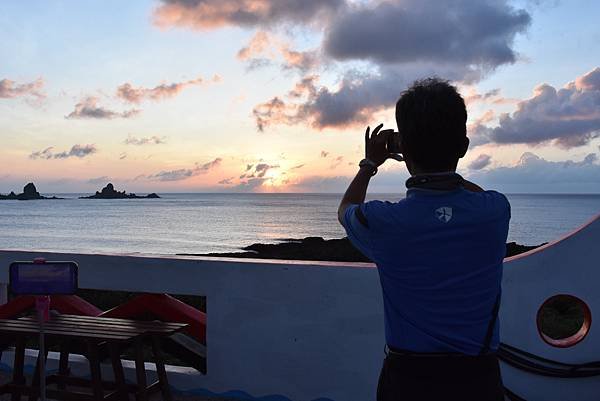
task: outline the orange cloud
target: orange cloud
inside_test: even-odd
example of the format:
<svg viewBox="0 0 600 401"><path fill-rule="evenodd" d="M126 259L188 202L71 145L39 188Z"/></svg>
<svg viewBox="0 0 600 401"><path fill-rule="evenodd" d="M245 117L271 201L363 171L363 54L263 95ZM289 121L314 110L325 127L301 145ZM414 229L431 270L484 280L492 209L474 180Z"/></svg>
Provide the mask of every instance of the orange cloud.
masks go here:
<svg viewBox="0 0 600 401"><path fill-rule="evenodd" d="M95 154L98 150L95 144L90 144L84 145L76 144L68 151L64 151L57 153L53 153L53 147L49 147L43 150L39 151L35 151L30 154L29 158L34 160L39 159L65 159L73 157L79 158L83 158L90 155Z"/></svg>
<svg viewBox="0 0 600 401"><path fill-rule="evenodd" d="M68 115L64 118L71 119L103 119L126 118L131 118L137 116L142 110L134 109L128 110L121 112L117 112L110 110L98 105L99 98L92 96L88 96L75 105L75 109Z"/></svg>
<svg viewBox="0 0 600 401"><path fill-rule="evenodd" d="M178 181L185 180L191 177L207 173L220 166L223 159L218 157L213 160L202 164L196 163L193 168L186 168L174 170L163 170L157 173L151 175L136 177L141 180L142 178L153 181Z"/></svg>
<svg viewBox="0 0 600 401"><path fill-rule="evenodd" d="M250 61L251 65L256 66L260 66L266 63L260 63L260 61L273 60L277 59L278 53L283 60L282 68L287 69L297 69L302 71L306 71L313 68L318 65L319 61L318 53L315 51L299 51L291 49L290 45L270 35L264 31L258 31L250 40L248 44L238 51L237 58L243 61Z"/></svg>
<svg viewBox="0 0 600 401"><path fill-rule="evenodd" d="M344 0L206 0L162 0L162 4L154 11L154 24L163 28L174 26L187 27L197 30L210 30L228 26L243 26L247 27L266 26L283 23L307 23L320 20L347 5Z"/></svg>
<svg viewBox="0 0 600 401"><path fill-rule="evenodd" d="M44 86L44 82L41 77L36 80L28 83L18 84L14 81L7 79L0 80L0 98L14 98L24 96L29 96L39 101L44 99L47 96L41 91Z"/></svg>
<svg viewBox="0 0 600 401"><path fill-rule="evenodd" d="M237 58L244 61L253 58L266 52L270 48L272 44L272 40L269 34L263 31L258 31L250 40L247 45L238 51Z"/></svg>
<svg viewBox="0 0 600 401"><path fill-rule="evenodd" d="M262 132L267 127L273 125L291 125L304 123L316 129L352 127L366 123L374 113L391 104L398 96L396 92L389 89L390 86L379 83L375 87L365 91L363 87L350 80L343 81L338 92L331 92L326 87L318 86L318 75L312 75L304 78L295 85L293 89L288 92L284 99L277 96L266 102L256 105L253 112L258 130ZM387 89L389 93L379 89ZM339 101L335 97L344 99ZM374 102L381 103L373 105Z"/></svg>
<svg viewBox="0 0 600 401"><path fill-rule="evenodd" d="M168 98L174 97L181 92L184 88L195 85L200 85L206 82L201 76L196 79L168 84L163 84L156 86L153 88L134 87L129 83L124 83L117 88L116 96L129 103L139 104L144 100L148 100L148 99L156 101ZM217 75L214 75L210 82L218 82L221 78Z"/></svg>

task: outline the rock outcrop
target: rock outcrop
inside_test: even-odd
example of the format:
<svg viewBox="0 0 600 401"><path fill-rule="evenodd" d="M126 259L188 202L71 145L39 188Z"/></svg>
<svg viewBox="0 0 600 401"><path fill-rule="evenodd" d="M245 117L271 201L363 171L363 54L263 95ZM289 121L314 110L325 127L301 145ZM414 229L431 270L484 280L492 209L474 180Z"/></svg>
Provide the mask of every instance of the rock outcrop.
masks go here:
<svg viewBox="0 0 600 401"><path fill-rule="evenodd" d="M97 191L94 195L84 197L80 197L80 199L142 199L151 198L149 199L161 198L156 193L152 193L145 196L139 196L135 194L131 193L126 193L126 191L119 191L115 190L112 183L108 183L101 191Z"/></svg>
<svg viewBox="0 0 600 401"><path fill-rule="evenodd" d="M303 239L287 239L278 244L262 244L258 243L242 248L244 252L224 253L194 254L194 256L202 256L225 257L248 258L276 259L297 260L341 261L344 262L370 262L370 260L354 247L347 238L326 240L320 237L307 237ZM519 245L514 242L509 242L507 246L506 256L513 256L536 248L542 245L532 246Z"/></svg>
<svg viewBox="0 0 600 401"><path fill-rule="evenodd" d="M52 199L61 199L63 198L58 198L54 196L52 197L45 197L40 194L37 189L33 183L29 183L25 185L21 194L15 194L12 190L9 195L4 195L0 194L0 200L31 200Z"/></svg>

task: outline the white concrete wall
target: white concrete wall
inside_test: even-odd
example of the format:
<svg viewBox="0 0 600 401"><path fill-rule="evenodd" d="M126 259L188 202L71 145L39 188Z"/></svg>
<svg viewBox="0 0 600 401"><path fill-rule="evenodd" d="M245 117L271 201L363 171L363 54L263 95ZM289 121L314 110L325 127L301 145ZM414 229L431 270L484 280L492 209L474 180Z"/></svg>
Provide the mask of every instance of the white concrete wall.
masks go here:
<svg viewBox="0 0 600 401"><path fill-rule="evenodd" d="M48 260L74 260L79 263L81 288L201 295L207 295L207 376L194 375L189 382L178 380L172 383L182 390L206 389L217 394L240 390L255 397L281 395L294 401L310 401L322 398L347 401L373 399L384 346L382 303L377 272L370 264L319 263L303 262L171 257L151 257L111 255L62 254L9 251L1 251L0 256L0 282L7 282L8 263L17 260L30 260L36 257L44 257Z"/></svg>
<svg viewBox="0 0 600 401"><path fill-rule="evenodd" d="M592 221L575 232L555 242L527 253L506 259L504 265L503 295L500 314L501 332L501 341L547 359L567 363L600 362L600 215ZM557 294L567 294L576 296L585 302L591 310L592 322L588 334L581 342L570 348L556 348L543 341L539 335L536 323L537 312L545 300ZM544 377L527 373L504 365L502 372L505 383L515 393L529 401L564 401L568 400L587 401L595 401L600 399L600 377L573 379L564 379Z"/></svg>
<svg viewBox="0 0 600 401"><path fill-rule="evenodd" d="M80 267L80 288L202 295L207 296L207 334L208 372L205 376L182 371L173 371L172 383L178 390L207 390L216 394L242 391L254 397L281 395L281 400L308 401L324 399L338 401L362 401L374 399L377 379L383 356L384 335L382 302L377 271L371 264L226 259L161 256L68 254L18 251L0 251L0 283L7 283L9 262L44 257L48 260L76 260ZM565 362L600 361L600 337L594 324L587 338L576 346L566 349L553 348L542 341L537 332L535 320L538 308L549 296L567 292L586 300L593 314L600 309L600 218L573 235L542 249L505 261L504 292L500 317L502 341L547 358ZM504 384L528 400L561 401L575 399L579 401L597 400L600 389L600 378L559 380L535 376L503 366Z"/></svg>

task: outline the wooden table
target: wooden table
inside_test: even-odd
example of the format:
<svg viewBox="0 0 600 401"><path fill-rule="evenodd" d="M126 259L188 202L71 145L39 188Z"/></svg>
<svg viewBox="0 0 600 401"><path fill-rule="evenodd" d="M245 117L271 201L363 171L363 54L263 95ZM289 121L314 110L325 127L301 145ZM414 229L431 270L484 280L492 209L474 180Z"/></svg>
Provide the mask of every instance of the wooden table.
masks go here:
<svg viewBox="0 0 600 401"><path fill-rule="evenodd" d="M12 382L0 386L0 394L10 393L13 401L19 401L22 395L28 395L30 401L35 401L39 396L39 366L42 357L47 358L48 346L57 345L61 348L58 373L47 377L47 397L59 400L74 400L78 401L99 400L127 400L130 392L135 394L136 400L147 401L149 393L159 389L165 401L172 401L160 345L161 337L169 336L185 328L187 324L95 317L67 315L59 315L44 324L44 329L47 346L45 355L39 354L31 385L27 385L24 373L24 359L26 339L39 336L39 324L36 318L30 317L8 320L0 319L0 342L15 344L15 355ZM84 353L89 362L91 379L71 377L67 360L72 347L77 344L85 346ZM134 346L137 384L126 384L120 356L121 349L130 346ZM144 341L150 341L157 369L158 381L148 385L144 363L143 347ZM102 347L107 347L114 374L114 382L101 380L100 355ZM91 393L67 390L67 385L91 388Z"/></svg>

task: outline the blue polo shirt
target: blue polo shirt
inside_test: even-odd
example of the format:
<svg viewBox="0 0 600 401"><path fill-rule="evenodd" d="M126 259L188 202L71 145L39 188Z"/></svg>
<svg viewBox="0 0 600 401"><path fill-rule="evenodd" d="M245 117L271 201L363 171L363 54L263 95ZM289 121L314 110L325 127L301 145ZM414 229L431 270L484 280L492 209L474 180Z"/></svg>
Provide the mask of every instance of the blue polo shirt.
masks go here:
<svg viewBox="0 0 600 401"><path fill-rule="evenodd" d="M501 290L502 265L505 254L510 215L510 205L505 196L495 191L473 192L461 188L450 191L419 189L409 189L405 199L395 203L374 201L348 207L343 220L348 237L357 248L377 265L383 292L386 342L392 347L417 352L457 352L476 356L482 349L496 300ZM499 328L496 322L490 346L492 351L497 349L499 341Z"/></svg>

